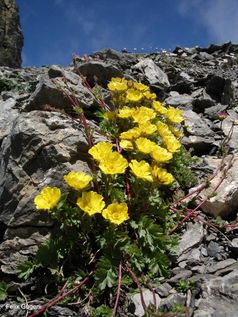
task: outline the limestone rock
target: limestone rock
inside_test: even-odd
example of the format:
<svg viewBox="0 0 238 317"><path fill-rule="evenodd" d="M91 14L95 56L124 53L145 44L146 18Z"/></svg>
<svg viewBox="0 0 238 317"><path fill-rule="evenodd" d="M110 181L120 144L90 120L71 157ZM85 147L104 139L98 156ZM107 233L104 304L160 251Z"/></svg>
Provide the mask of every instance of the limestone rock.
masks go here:
<svg viewBox="0 0 238 317"><path fill-rule="evenodd" d="M238 157L235 153L233 162L229 170L227 171L225 179L222 182L220 186L216 189L215 194L211 197L203 204L201 208L206 212L216 217L220 216L222 217L227 216L238 209ZM211 189L215 187L223 176L223 171L219 171L216 177L211 180L209 189L206 189L201 192L199 197L204 200L211 191ZM213 163L218 167L221 162L221 159L211 159L210 157L209 162ZM225 161L226 167L232 157L228 156Z"/></svg>
<svg viewBox="0 0 238 317"><path fill-rule="evenodd" d="M29 238L25 239L15 237L12 239L7 240L0 245L0 271L7 274L16 274L16 269L19 264L27 260L29 256L33 256L37 253L38 245L44 242L46 238L49 238L49 235L43 235L38 232L34 232Z"/></svg>
<svg viewBox="0 0 238 317"><path fill-rule="evenodd" d="M144 316L145 312L145 311L141 302L141 297L139 293L135 294L136 295L131 296L131 300L133 303L135 308L134 309L134 315L138 317L140 317ZM160 302L161 300L158 294L155 293L155 295L156 303L154 302L154 298L153 294L149 289L145 289L144 291L143 289L143 296L146 306L149 306L149 304L156 304L156 306L157 308L160 306Z"/></svg>
<svg viewBox="0 0 238 317"><path fill-rule="evenodd" d="M21 66L21 51L23 44L23 36L20 25L18 9L16 5L16 0L0 0L0 66L7 66L11 67L16 68Z"/></svg>
<svg viewBox="0 0 238 317"><path fill-rule="evenodd" d="M237 311L238 305L237 306L238 294L238 270L234 270L233 272L222 277L218 277L205 279L202 285L202 298L197 301L197 305L198 309L194 312L194 317L205 317L203 316L211 317L215 316L228 317L233 317L237 315Z"/></svg>
<svg viewBox="0 0 238 317"><path fill-rule="evenodd" d="M47 110L43 107L48 106L48 105L55 108L55 109L59 109L70 114L74 114L74 106L72 100L77 98L79 106L84 108L89 107L94 104L94 98L91 92L86 89L82 84L80 77L78 75L68 72L64 72L62 75L52 79L46 75L42 77L37 85L35 90L32 94L27 103L25 107L25 111L42 109ZM69 80L66 86L64 82L64 77ZM52 77L52 67L49 72ZM68 95L66 97L65 91ZM71 97L72 99L68 98Z"/></svg>
<svg viewBox="0 0 238 317"><path fill-rule="evenodd" d="M229 146L234 149L238 149L238 113L233 110L229 110L227 111L228 115L223 121L222 124L222 129L226 137L228 137L229 135L228 142Z"/></svg>
<svg viewBox="0 0 238 317"><path fill-rule="evenodd" d="M145 78L149 83L151 85L161 85L166 87L170 85L167 74L158 66L153 62L153 60L147 58L147 59L142 60L134 66L131 68L141 71Z"/></svg>
<svg viewBox="0 0 238 317"><path fill-rule="evenodd" d="M62 176L71 170L80 170L88 171L87 158L87 144L80 123L69 118L62 114L52 112L36 111L21 114L14 122L11 131L8 136L3 139L0 151L0 222L8 226L12 230L33 226L38 227L50 226L51 224L45 214L36 212L33 204L33 200L39 189L45 186L50 186L54 185L62 187L64 184Z"/></svg>
<svg viewBox="0 0 238 317"><path fill-rule="evenodd" d="M188 133L192 135L201 136L210 136L214 135L214 133L207 124L198 114L191 110L185 110L183 113L185 121L185 125Z"/></svg>
<svg viewBox="0 0 238 317"><path fill-rule="evenodd" d="M170 92L170 96L165 100L166 104L173 106L181 106L189 104L192 104L193 99L192 96L185 94L180 95L179 93L175 92Z"/></svg>
<svg viewBox="0 0 238 317"><path fill-rule="evenodd" d="M198 222L194 224L192 224L190 223L187 230L186 231L183 235L179 243L177 255L180 256L185 252L197 245L201 242L203 238L205 233L203 227L204 226L200 223Z"/></svg>
<svg viewBox="0 0 238 317"><path fill-rule="evenodd" d="M76 71L82 75L85 76L90 85L93 86L96 82L104 87L106 87L108 82L110 81L112 77L123 77L123 73L115 66L108 62L96 61L90 61L88 62L82 63L78 65L76 65Z"/></svg>
<svg viewBox="0 0 238 317"><path fill-rule="evenodd" d="M15 120L19 113L17 109L15 108L14 108L16 104L16 100L12 98L7 99L6 101L0 100L0 143L2 139L10 133L12 126L14 120Z"/></svg>

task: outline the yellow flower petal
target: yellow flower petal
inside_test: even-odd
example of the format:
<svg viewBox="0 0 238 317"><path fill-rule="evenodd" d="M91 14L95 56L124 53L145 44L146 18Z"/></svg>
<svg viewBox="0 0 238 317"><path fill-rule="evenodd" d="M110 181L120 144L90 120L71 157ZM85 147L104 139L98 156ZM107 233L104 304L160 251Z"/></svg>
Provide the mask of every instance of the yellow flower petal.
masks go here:
<svg viewBox="0 0 238 317"><path fill-rule="evenodd" d="M144 106L142 106L135 109L132 115L133 121L138 123L142 123L142 124L155 118L156 116L156 114L154 110Z"/></svg>
<svg viewBox="0 0 238 317"><path fill-rule="evenodd" d="M126 101L129 102L138 102L143 98L143 94L139 91L134 89L129 89L127 90Z"/></svg>
<svg viewBox="0 0 238 317"><path fill-rule="evenodd" d="M169 152L174 153L178 151L181 147L181 143L173 136L166 136L162 138L163 141L165 145Z"/></svg>
<svg viewBox="0 0 238 317"><path fill-rule="evenodd" d="M142 137L138 138L135 142L135 143L139 151L143 153L148 154L156 147L156 143L149 140L149 139Z"/></svg>
<svg viewBox="0 0 238 317"><path fill-rule="evenodd" d="M99 167L104 174L111 174L111 175L115 174L119 174L124 173L126 168L128 167L128 163L126 159L120 154L117 152L111 152L113 153L108 153L108 154L105 158L105 159L100 161Z"/></svg>
<svg viewBox="0 0 238 317"><path fill-rule="evenodd" d="M138 127L138 128L142 135L151 135L157 131L157 129L156 125L153 124L148 121L149 122L144 123L140 123Z"/></svg>
<svg viewBox="0 0 238 317"><path fill-rule="evenodd" d="M148 91L147 91L143 93L143 95L146 99L151 101L156 99L157 97L155 93L151 93Z"/></svg>
<svg viewBox="0 0 238 317"><path fill-rule="evenodd" d="M166 149L159 146L156 146L152 152L151 151L150 155L156 162L161 163L165 163L172 159L172 153L168 152Z"/></svg>
<svg viewBox="0 0 238 317"><path fill-rule="evenodd" d="M167 108L162 105L163 104L158 101L153 101L152 106L155 110L156 111L160 114L162 114L162 115L166 113L167 112Z"/></svg>
<svg viewBox="0 0 238 317"><path fill-rule="evenodd" d="M61 197L61 191L59 188L55 187L45 187L41 192L40 194L35 197L34 202L35 205L37 210L43 209L48 210L52 209L56 206L59 201Z"/></svg>
<svg viewBox="0 0 238 317"><path fill-rule="evenodd" d="M145 92L149 90L149 87L143 84L138 82L134 82L133 85L134 88L142 92Z"/></svg>
<svg viewBox="0 0 238 317"><path fill-rule="evenodd" d="M158 121L157 124L157 129L161 137L165 136L169 135L167 136L172 136L172 134L167 124L164 123L160 121Z"/></svg>
<svg viewBox="0 0 238 317"><path fill-rule="evenodd" d="M167 172L167 170L163 168L161 168L157 166L153 166L152 169L152 173L154 180L160 183L160 184L167 185L171 184L174 180L174 178L172 174Z"/></svg>
<svg viewBox="0 0 238 317"><path fill-rule="evenodd" d="M119 111L117 116L120 118L126 119L131 117L133 113L134 110L135 109L127 106L123 106L125 107L122 107Z"/></svg>
<svg viewBox="0 0 238 317"><path fill-rule="evenodd" d="M108 84L108 89L113 92L122 92L127 90L127 83L124 79L120 78L113 78Z"/></svg>
<svg viewBox="0 0 238 317"><path fill-rule="evenodd" d="M105 203L103 200L103 196L102 196L96 192L92 191L88 191L90 192L83 192L81 197L78 198L76 203L80 209L81 209L91 216L95 214L96 213L100 213L103 209L105 207Z"/></svg>
<svg viewBox="0 0 238 317"><path fill-rule="evenodd" d="M119 144L122 149L127 150L133 150L134 148L133 143L131 141L127 140L121 140Z"/></svg>
<svg viewBox="0 0 238 317"><path fill-rule="evenodd" d="M116 116L115 112L113 111L108 111L103 114L103 118L106 120L114 120Z"/></svg>
<svg viewBox="0 0 238 317"><path fill-rule="evenodd" d="M119 225L125 221L129 219L128 211L128 207L126 203L111 203L107 208L102 211L102 215L104 218L117 225Z"/></svg>
<svg viewBox="0 0 238 317"><path fill-rule="evenodd" d="M103 159L110 153L112 152L112 149L113 145L111 143L107 142L99 142L91 148L90 149L88 152L95 160L99 161Z"/></svg>
<svg viewBox="0 0 238 317"><path fill-rule="evenodd" d="M131 162L129 165L133 174L138 178L149 181L149 182L153 182L153 179L151 173L151 168L149 164L145 161L144 160L140 161L135 160L131 160Z"/></svg>
<svg viewBox="0 0 238 317"><path fill-rule="evenodd" d="M138 138L141 134L141 132L139 128L137 127L135 127L133 128L121 133L120 135L120 139L132 140Z"/></svg>
<svg viewBox="0 0 238 317"><path fill-rule="evenodd" d="M92 176L89 175L83 172L69 172L68 174L64 176L64 179L69 186L77 190L81 190L87 187L92 180L93 179Z"/></svg>
<svg viewBox="0 0 238 317"><path fill-rule="evenodd" d="M165 115L168 120L173 123L179 123L183 121L184 119L182 115L182 110L175 108L170 106L167 110L167 111Z"/></svg>

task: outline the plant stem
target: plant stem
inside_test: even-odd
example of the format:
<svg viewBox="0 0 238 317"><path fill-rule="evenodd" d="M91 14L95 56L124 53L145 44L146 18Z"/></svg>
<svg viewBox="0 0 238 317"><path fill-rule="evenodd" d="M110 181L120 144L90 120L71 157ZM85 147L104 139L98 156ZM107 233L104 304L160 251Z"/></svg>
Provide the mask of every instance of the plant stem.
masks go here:
<svg viewBox="0 0 238 317"><path fill-rule="evenodd" d="M121 261L120 261L118 269L118 285L116 299L115 304L113 310L112 317L114 317L116 314L117 309L119 301L121 288L122 276L122 265Z"/></svg>
<svg viewBox="0 0 238 317"><path fill-rule="evenodd" d="M80 283L70 290L65 293L64 292L65 287L66 289L67 284L65 284L57 296L47 303L39 308L37 311L27 316L30 317L34 317L44 312L49 308L55 305L62 300L79 289L79 288L87 282L91 276L92 276L93 272L90 272Z"/></svg>
<svg viewBox="0 0 238 317"><path fill-rule="evenodd" d="M135 274L127 264L126 263L126 268L128 272L129 272L137 286L139 290L141 301L143 308L146 312L147 308L144 298L143 294L142 287L136 275Z"/></svg>

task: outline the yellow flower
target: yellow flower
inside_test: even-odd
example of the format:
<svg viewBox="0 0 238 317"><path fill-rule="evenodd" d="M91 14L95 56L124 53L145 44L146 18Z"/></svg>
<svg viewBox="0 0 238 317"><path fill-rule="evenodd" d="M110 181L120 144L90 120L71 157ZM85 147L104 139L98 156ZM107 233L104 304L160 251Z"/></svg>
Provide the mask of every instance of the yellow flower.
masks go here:
<svg viewBox="0 0 238 317"><path fill-rule="evenodd" d="M111 203L107 208L102 211L102 215L104 218L117 225L119 225L125 221L129 219L128 211L128 207L126 203Z"/></svg>
<svg viewBox="0 0 238 317"><path fill-rule="evenodd" d="M127 90L127 83L124 79L120 78L113 78L108 84L108 89L113 92L122 92Z"/></svg>
<svg viewBox="0 0 238 317"><path fill-rule="evenodd" d="M144 160L140 161L135 160L131 160L131 162L129 165L131 169L133 174L138 178L152 182L153 182L153 179L151 173L151 168L149 164L145 161Z"/></svg>
<svg viewBox="0 0 238 317"><path fill-rule="evenodd" d="M157 166L153 166L152 169L152 173L154 180L164 185L168 185L172 183L174 180L174 178L172 174L167 172L167 170L163 168L161 168Z"/></svg>
<svg viewBox="0 0 238 317"><path fill-rule="evenodd" d="M169 126L169 128L174 135L178 138L184 137L183 136L183 132L178 129L175 128L171 126Z"/></svg>
<svg viewBox="0 0 238 317"><path fill-rule="evenodd" d="M142 137L138 138L135 142L135 143L139 151L143 153L148 154L156 147L156 143L149 140L149 139Z"/></svg>
<svg viewBox="0 0 238 317"><path fill-rule="evenodd" d="M173 136L166 136L162 138L163 141L166 146L166 148L167 148L169 152L173 153L177 152L180 148L181 147L181 143Z"/></svg>
<svg viewBox="0 0 238 317"><path fill-rule="evenodd" d="M150 155L155 161L159 163L163 163L167 162L172 159L172 153L168 152L166 149L161 147L157 145L154 149L150 154Z"/></svg>
<svg viewBox="0 0 238 317"><path fill-rule="evenodd" d="M119 144L121 148L123 148L125 150L133 150L134 147L132 142L128 140L121 140Z"/></svg>
<svg viewBox="0 0 238 317"><path fill-rule="evenodd" d="M113 111L108 111L103 114L103 118L106 120L114 120L116 116L115 112Z"/></svg>
<svg viewBox="0 0 238 317"><path fill-rule="evenodd" d="M55 187L45 187L41 192L40 194L35 197L34 202L35 205L37 210L42 209L49 210L55 207L59 201L61 197L61 191L59 188Z"/></svg>
<svg viewBox="0 0 238 317"><path fill-rule="evenodd" d="M184 119L182 115L182 110L178 109L175 108L170 106L167 110L167 111L165 115L168 120L173 123L179 123L183 121Z"/></svg>
<svg viewBox="0 0 238 317"><path fill-rule="evenodd" d="M123 106L125 107L122 107L119 111L117 116L120 118L127 119L125 118L129 118L131 117L134 110L134 108L131 108L127 106Z"/></svg>
<svg viewBox="0 0 238 317"><path fill-rule="evenodd" d="M157 131L157 129L156 125L153 124L148 121L148 122L140 124L139 123L139 127L138 128L141 133L141 134L146 135L150 135Z"/></svg>
<svg viewBox="0 0 238 317"><path fill-rule="evenodd" d="M120 154L117 152L110 152L112 153L108 153L106 157L102 160L100 162L99 167L105 175L106 174L111 174L111 175L115 174L119 174L124 173L126 168L128 167L128 163L126 159Z"/></svg>
<svg viewBox="0 0 238 317"><path fill-rule="evenodd" d="M150 100L155 100L157 97L155 93L151 93L148 91L144 92L143 94L146 99L152 101Z"/></svg>
<svg viewBox="0 0 238 317"><path fill-rule="evenodd" d="M160 121L158 121L157 124L157 129L161 137L166 136L172 136L172 134L167 124L164 123Z"/></svg>
<svg viewBox="0 0 238 317"><path fill-rule="evenodd" d="M90 149L88 152L95 160L99 161L103 159L105 158L103 157L107 157L108 153L111 153L113 145L111 143L107 142L99 142L91 148Z"/></svg>
<svg viewBox="0 0 238 317"><path fill-rule="evenodd" d="M92 180L93 179L90 175L86 174L83 172L69 172L68 174L64 176L64 179L69 186L77 190L81 190L87 187Z"/></svg>
<svg viewBox="0 0 238 317"><path fill-rule="evenodd" d="M129 102L138 102L143 98L143 94L140 91L132 89L128 89L127 91L126 100Z"/></svg>
<svg viewBox="0 0 238 317"><path fill-rule="evenodd" d="M153 101L152 106L158 113L163 115L164 114L167 112L167 108L162 105L163 104L158 101Z"/></svg>
<svg viewBox="0 0 238 317"><path fill-rule="evenodd" d="M136 108L133 112L132 117L134 121L135 122L140 123L144 123L153 119L156 117L156 112L155 114L154 110L144 106L143 106Z"/></svg>
<svg viewBox="0 0 238 317"><path fill-rule="evenodd" d="M143 84L138 82L134 82L133 84L134 88L142 92L145 92L149 90L149 87Z"/></svg>
<svg viewBox="0 0 238 317"><path fill-rule="evenodd" d="M81 197L78 198L76 203L80 209L81 209L91 216L95 214L96 213L100 213L103 209L105 207L105 203L103 200L103 196L102 196L96 192L92 191L88 191L90 192L83 192Z"/></svg>
<svg viewBox="0 0 238 317"><path fill-rule="evenodd" d="M132 140L139 137L141 134L141 132L139 128L137 127L135 127L133 128L121 133L120 135L120 139Z"/></svg>
<svg viewBox="0 0 238 317"><path fill-rule="evenodd" d="M125 78L117 77L112 77L110 81L111 82L120 82L121 83L122 82L127 84L128 82Z"/></svg>

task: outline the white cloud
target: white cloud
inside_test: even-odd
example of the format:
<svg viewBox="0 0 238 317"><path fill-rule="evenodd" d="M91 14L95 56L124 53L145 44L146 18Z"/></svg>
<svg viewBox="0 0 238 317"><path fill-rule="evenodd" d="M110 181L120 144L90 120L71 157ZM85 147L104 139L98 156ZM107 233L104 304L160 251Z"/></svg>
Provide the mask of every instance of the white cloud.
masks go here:
<svg viewBox="0 0 238 317"><path fill-rule="evenodd" d="M181 15L189 16L195 20L197 24L199 24L206 28L207 32L214 41L223 42L231 41L234 42L238 42L238 4L237 0L180 0L179 3L178 9Z"/></svg>

